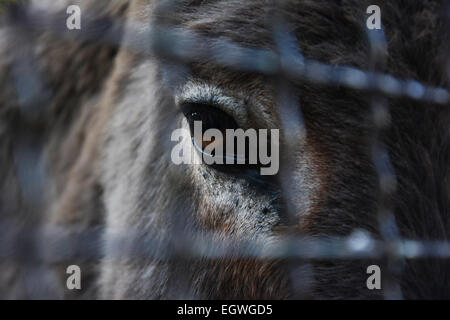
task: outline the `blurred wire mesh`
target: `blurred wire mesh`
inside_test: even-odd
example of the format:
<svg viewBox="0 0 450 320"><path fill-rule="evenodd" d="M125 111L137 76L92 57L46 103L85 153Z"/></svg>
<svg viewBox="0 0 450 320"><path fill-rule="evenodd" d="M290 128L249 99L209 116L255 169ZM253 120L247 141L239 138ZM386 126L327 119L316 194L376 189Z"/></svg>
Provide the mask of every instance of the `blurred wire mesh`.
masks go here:
<svg viewBox="0 0 450 320"><path fill-rule="evenodd" d="M124 46L133 51L146 55L155 54L182 63L207 60L228 68L276 76L282 79L280 89L280 111L283 128L292 135L285 137L289 148L294 150L298 136L305 133L300 109L290 93L290 82L297 80L344 87L365 92L370 98L374 122L371 140L371 155L378 177L380 203L378 217L381 239L374 239L366 230L358 229L347 237L314 238L287 236L270 244L255 241L217 238L209 233L181 235L170 242L153 239L149 241L142 238L139 231L129 230L122 234L118 234L113 253L118 257L169 259L181 253L185 256L217 259L236 256L266 259L288 259L292 258L313 259L348 259L385 258L391 267L389 284L385 290L385 298L401 300L402 296L397 283L403 259L432 258L450 258L450 241L423 241L400 238L394 215L386 200L395 193L396 177L391 164L388 151L379 138L386 125L382 118L390 117L387 97L398 98L402 97L440 105L447 109L450 102L450 92L445 88L431 87L414 80L396 78L389 74L342 65L329 65L303 56L295 38L284 26L282 17L274 19L273 34L278 51L246 47L223 39L205 41L202 36L183 29L155 26L147 31L138 22L126 24L123 34L134 35L123 40L118 32L110 31L105 34L108 22L101 23L88 13L83 14L83 24L88 26L87 31L74 34L60 27L62 17L43 10L22 10L21 5L8 8L7 23L21 36L16 39L24 51L16 53L15 65L8 81L14 81L19 98L20 116L16 142L12 153L18 172L23 204L30 210L37 211L42 210L43 194L46 182L40 151L44 131L40 122L45 117L48 93L31 55L28 51L27 37L32 37L32 33L47 32L70 41L96 41L100 38L111 46ZM63 229L33 228L23 228L16 219L3 219L0 228L0 260L22 263L41 262L52 264L78 257L97 259L102 258L99 229L87 229L74 234ZM386 42L383 30L367 30L367 37L371 47L370 66L385 64L383 54ZM282 193L289 193L292 177L288 174L290 159L285 157L287 168L281 179ZM287 204L287 211L294 217L296 208ZM30 276L44 276L45 270L38 274L32 272ZM43 244L47 246L45 250L40 249Z"/></svg>

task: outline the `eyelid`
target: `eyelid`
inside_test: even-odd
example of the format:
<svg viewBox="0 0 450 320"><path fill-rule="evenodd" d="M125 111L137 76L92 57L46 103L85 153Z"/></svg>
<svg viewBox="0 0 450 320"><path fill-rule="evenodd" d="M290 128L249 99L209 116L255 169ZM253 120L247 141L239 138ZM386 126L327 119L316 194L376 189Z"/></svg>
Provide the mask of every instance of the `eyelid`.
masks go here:
<svg viewBox="0 0 450 320"><path fill-rule="evenodd" d="M234 97L227 95L219 88L212 85L198 82L190 81L184 85L180 91L180 93L175 96L176 105L180 108L184 104L189 104L187 103L196 104L209 105L217 108L234 118L236 122L240 127L244 127L247 122L247 114L244 101Z"/></svg>

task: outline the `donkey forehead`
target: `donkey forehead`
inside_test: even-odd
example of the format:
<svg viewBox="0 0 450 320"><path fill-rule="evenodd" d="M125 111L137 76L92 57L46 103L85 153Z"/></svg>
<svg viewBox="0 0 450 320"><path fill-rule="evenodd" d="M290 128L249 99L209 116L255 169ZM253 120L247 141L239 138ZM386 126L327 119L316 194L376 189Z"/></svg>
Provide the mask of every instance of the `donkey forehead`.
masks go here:
<svg viewBox="0 0 450 320"><path fill-rule="evenodd" d="M280 49L280 39L284 33L289 35L289 46L296 46L303 56L327 63L351 65L364 68L367 63L367 46L362 28L365 20L363 16L359 19L349 19L348 11L354 10L359 14L364 15L363 6L338 5L321 0L313 2L293 1L283 1L283 8L278 4L271 1L256 0L240 1L231 0L223 1L161 1L151 12L153 25L167 27L198 36L199 44L197 50L202 51L204 46L212 45L217 55L201 57L193 62L183 61L184 66L189 66L189 70L184 78L185 83L194 75L198 78L215 84L219 87L237 92L254 92L256 96L266 99L274 93L272 79L259 70L245 70L252 63L243 63L229 67L227 63L240 54L226 43L263 52L272 53L276 56ZM342 32L346 32L347 36L342 38ZM216 60L226 61L222 65ZM182 46L179 50L186 50ZM323 2L320 6L317 2ZM257 55L247 54L253 57Z"/></svg>
<svg viewBox="0 0 450 320"><path fill-rule="evenodd" d="M153 11L153 19L154 23L181 27L195 31L204 36L214 38L221 37L225 37L238 43L256 46L268 46L273 43L272 38L269 18L270 18L273 6L269 6L266 1L255 0L245 1L240 1L229 0L225 1L174 1L172 5L167 5L163 3L159 3Z"/></svg>
<svg viewBox="0 0 450 320"><path fill-rule="evenodd" d="M307 1L292 0L280 1L254 0L217 0L205 1L184 0L180 1L162 1L151 12L154 23L180 27L195 31L203 36L213 38L226 38L242 45L253 46L270 49L277 49L277 33L280 29L291 32L297 39L306 56L313 56L325 62L331 62L344 53L354 58L361 53L365 59L367 51L363 53L366 41L365 16L366 1L362 0L360 4L344 1L337 2L325 0Z"/></svg>

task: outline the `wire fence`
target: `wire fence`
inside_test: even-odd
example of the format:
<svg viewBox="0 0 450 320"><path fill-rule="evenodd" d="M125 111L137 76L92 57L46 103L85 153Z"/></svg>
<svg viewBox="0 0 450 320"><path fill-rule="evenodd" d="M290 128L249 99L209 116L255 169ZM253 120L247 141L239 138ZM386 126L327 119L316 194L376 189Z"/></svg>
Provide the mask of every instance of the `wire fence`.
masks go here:
<svg viewBox="0 0 450 320"><path fill-rule="evenodd" d="M35 101L47 101L46 89L39 85L41 76L31 55L27 53L26 32L45 32L74 41L102 41L109 45L123 47L143 55L156 55L181 63L185 63L208 60L227 68L279 77L281 84L279 90L279 109L282 127L287 133L285 137L286 149L295 150L299 137L306 132L300 107L293 97L291 83L298 80L320 84L342 87L365 92L369 98L374 120L371 136L371 158L378 177L378 217L380 238L376 238L367 231L358 229L348 236L322 238L291 235L274 239L269 243L255 240L224 239L222 234L219 241L214 233L189 234L181 233L169 241L154 237L142 237L141 231L124 230L115 236L116 241L110 254L121 257L169 260L179 256L212 259L231 257L266 259L384 259L389 267L389 277L384 292L386 299L402 299L402 294L397 280L401 275L404 259L435 258L450 259L450 241L423 241L401 238L393 210L388 200L395 195L397 182L387 147L382 142L380 136L388 129L389 105L387 98L408 98L420 102L437 104L446 109L450 103L450 93L446 88L432 87L411 79L400 79L388 74L376 71L375 67L386 63L384 54L387 44L383 30L367 30L367 38L371 48L370 70L362 70L352 66L328 64L303 56L297 40L287 29L282 17L274 18L273 33L277 51L244 46L225 39L210 39L185 29L157 26L149 28L137 22L132 23L123 21L125 39L114 29L105 33L107 22L103 25L87 13L82 14L86 31L74 34L61 27L62 16L39 10L23 10L18 6L9 10L9 22L23 37L23 52L13 75L15 82L30 84L18 86L18 95L23 121L26 125L21 132L25 139L18 138L14 151L15 159L24 200L32 207L40 207L42 190L46 181L39 166L40 133L39 122L46 115L45 103L36 104ZM13 222L3 222L0 226L0 261L43 261L50 264L77 258L100 259L102 255L101 229L89 229L75 233L62 229L35 228L28 230ZM287 213L291 220L295 219L297 209L292 201L291 188L295 183L292 173L295 161L288 155L283 158L284 168L280 175L281 194L285 195ZM29 145L29 135L34 137L34 145ZM34 109L34 105L44 106L39 110ZM154 230L156 235L162 230Z"/></svg>

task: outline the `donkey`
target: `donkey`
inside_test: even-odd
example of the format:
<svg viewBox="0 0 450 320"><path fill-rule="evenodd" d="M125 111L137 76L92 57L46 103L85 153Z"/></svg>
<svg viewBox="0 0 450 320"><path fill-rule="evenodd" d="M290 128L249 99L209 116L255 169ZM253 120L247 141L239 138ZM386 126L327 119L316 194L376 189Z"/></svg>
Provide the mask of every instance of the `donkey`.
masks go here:
<svg viewBox="0 0 450 320"><path fill-rule="evenodd" d="M450 297L449 259L405 259L383 255L344 259L264 256L255 245L265 248L285 238L328 239L347 237L360 230L378 240L392 235L411 240L447 240L449 233L449 106L399 97L382 98L375 93L301 79L285 79L273 74L256 72L242 64L239 69L229 65L237 58L225 43L234 43L250 50L255 48L281 54L279 40L292 54L336 66L341 65L376 71L438 87L448 87L447 43L444 1L361 1L301 0L274 1L196 0L158 1L135 0L80 2L81 12L95 17L92 25L78 32L97 35L94 42L60 40L44 32L27 43L39 72L47 75L48 94L39 101L46 111L39 127L42 165L46 174L44 200L38 217L24 204L14 136L23 111L12 83L2 87L2 161L6 168L2 196L2 212L20 212L18 220L50 230L61 228L69 238L80 239L82 232L95 230L91 239L97 248L92 260L82 254L60 259L39 274L52 284L49 295L68 298L145 299L369 299L392 298L425 299ZM275 176L262 176L258 167L243 165L174 164L171 157L174 144L170 135L179 128L187 128L182 144L195 143L188 131L197 119L207 128L280 129L280 171ZM202 39L197 48L182 46L182 53L192 53L191 59L181 60L155 45L155 30L175 48L170 29L190 39L192 34ZM373 49L368 38L366 8L375 4L380 6L386 47ZM65 289L65 265L78 264L84 272L84 288L76 294ZM393 180L386 187L372 155L374 143L386 148ZM0 61L2 83L7 83L20 61L4 52ZM368 290L366 267L376 264L383 270L381 290ZM11 21L2 27L8 48L16 49L24 43L10 38L12 32L27 34ZM1 283L22 282L27 271L16 272L7 262L1 267L10 270ZM387 232L379 213L392 212ZM372 101L388 106L389 113L377 113ZM221 60L197 52L210 47ZM32 10L41 2L35 1L22 10ZM27 296L22 288L18 283L16 294ZM285 114L284 103L290 104L290 114ZM108 40L120 38L118 47ZM208 245L225 244L213 250ZM382 129L375 125L381 116Z"/></svg>

